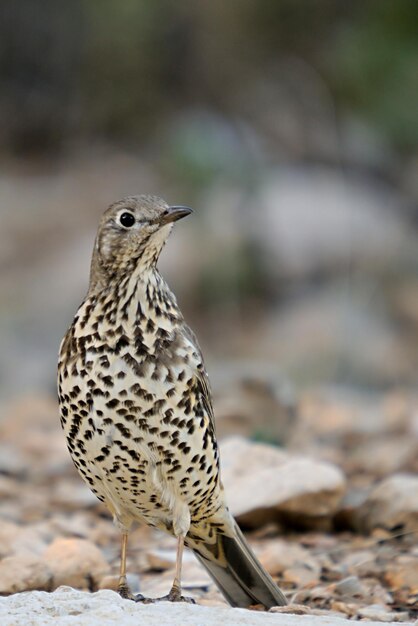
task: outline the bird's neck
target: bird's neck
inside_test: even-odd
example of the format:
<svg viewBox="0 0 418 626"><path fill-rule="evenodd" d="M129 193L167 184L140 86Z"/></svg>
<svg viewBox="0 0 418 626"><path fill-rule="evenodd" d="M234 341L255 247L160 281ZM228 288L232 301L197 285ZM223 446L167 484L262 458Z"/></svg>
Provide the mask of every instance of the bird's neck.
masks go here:
<svg viewBox="0 0 418 626"><path fill-rule="evenodd" d="M155 265L144 268L138 268L124 275L116 276L109 280L95 283L89 292L84 304L90 303L94 309L99 308L104 308L106 312L104 318L105 326L121 325L130 335L137 328L139 321L152 320L153 324L164 327L169 323L180 322L183 318L178 306L176 299Z"/></svg>

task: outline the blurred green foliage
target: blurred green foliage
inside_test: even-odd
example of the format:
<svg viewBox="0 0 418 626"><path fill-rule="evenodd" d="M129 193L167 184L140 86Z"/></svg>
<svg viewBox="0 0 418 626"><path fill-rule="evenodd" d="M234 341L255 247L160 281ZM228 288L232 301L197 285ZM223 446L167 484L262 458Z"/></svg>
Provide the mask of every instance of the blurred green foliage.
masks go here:
<svg viewBox="0 0 418 626"><path fill-rule="evenodd" d="M42 133L50 135L57 144L70 137L99 136L134 143L159 140L166 131L164 121L172 115L202 106L231 118L238 115L257 81L279 84L286 81L286 65L289 60L299 59L322 78L332 101L366 119L397 145L408 150L418 145L418 132L416 98L418 91L418 2L411 0L243 0L174 3L167 0L76 0L69 4L61 0L23 0L18 3L2 3L0 26L0 65L4 82L0 102L0 111L4 120L3 137L9 146L14 144L14 137L19 135L19 144L25 145L25 132L30 136L31 126L36 125L36 135L43 150ZM37 117L33 115L34 103L39 102ZM255 126L263 120L251 119Z"/></svg>
<svg viewBox="0 0 418 626"><path fill-rule="evenodd" d="M368 118L369 122L379 128L398 145L405 148L415 148L418 143L417 104L418 94L418 3L413 0L382 0L371 2L365 2L358 19L346 25L341 31L334 49L335 56L330 64L332 81L336 93L347 107L352 107Z"/></svg>
<svg viewBox="0 0 418 626"><path fill-rule="evenodd" d="M412 105L418 93L418 3L414 0L320 0L243 0L226 3L219 0L208 3L127 0L121 4L111 0L84 2L88 21L87 52L84 75L90 123L100 131L128 133L134 131L146 134L150 123L158 121L166 113L199 103L228 110L237 85L247 84L261 75L266 80L280 80L280 74L270 71L281 58L298 57L314 67L323 77L331 93L344 107L352 108L402 146L411 147L418 142L417 108Z"/></svg>

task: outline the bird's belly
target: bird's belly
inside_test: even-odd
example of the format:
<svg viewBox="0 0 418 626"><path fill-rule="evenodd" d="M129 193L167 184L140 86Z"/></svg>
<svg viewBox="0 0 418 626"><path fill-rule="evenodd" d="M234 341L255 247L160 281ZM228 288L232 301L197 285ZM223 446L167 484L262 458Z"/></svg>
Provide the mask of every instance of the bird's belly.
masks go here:
<svg viewBox="0 0 418 626"><path fill-rule="evenodd" d="M142 379L134 374L123 359L114 359L106 369L102 367L99 360L93 361L87 376L75 375L62 381L61 403L68 413L63 423L69 449L75 464L82 477L96 495L105 502L116 517L121 520L125 518L143 519L150 524L168 528L174 512L183 503L193 513L214 505L212 501L217 481L217 465L210 460L212 450L204 450L204 430L200 426L200 418L186 416L177 408L178 398L172 395L172 384L148 375ZM76 367L74 371L83 370Z"/></svg>

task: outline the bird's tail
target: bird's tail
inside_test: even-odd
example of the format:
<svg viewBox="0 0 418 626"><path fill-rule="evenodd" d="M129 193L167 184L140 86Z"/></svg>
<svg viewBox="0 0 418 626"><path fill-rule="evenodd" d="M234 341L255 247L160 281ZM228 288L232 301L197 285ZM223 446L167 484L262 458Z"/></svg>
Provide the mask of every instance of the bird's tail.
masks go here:
<svg viewBox="0 0 418 626"><path fill-rule="evenodd" d="M233 519L233 534L230 536L217 532L216 543L208 553L208 543L203 549L199 549L199 545L196 541L193 546L193 550L198 558L207 570L228 602L233 606L245 608L255 604L262 604L267 608L274 606L283 606L287 604L285 596L259 562L250 548L236 522Z"/></svg>

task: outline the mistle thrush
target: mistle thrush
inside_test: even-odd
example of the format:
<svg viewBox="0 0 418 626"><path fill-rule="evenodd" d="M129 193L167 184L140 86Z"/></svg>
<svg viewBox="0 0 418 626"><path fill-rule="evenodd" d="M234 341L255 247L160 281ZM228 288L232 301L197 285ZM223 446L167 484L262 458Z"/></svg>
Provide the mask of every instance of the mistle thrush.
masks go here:
<svg viewBox="0 0 418 626"><path fill-rule="evenodd" d="M174 296L156 267L159 256L175 222L191 213L187 207L169 205L160 198L143 195L126 198L110 206L101 219L94 247L88 292L61 344L58 383L61 419L71 457L81 476L98 498L106 504L122 534L122 546L119 591L124 597L132 597L126 581L126 555L128 532L133 522L138 521L168 532L177 538L178 546L175 578L167 600L181 600L181 564L184 544L193 550L231 605L243 607L259 603L267 607L286 604L285 597L255 558L227 507L219 472L219 460L210 387L201 351L195 336L185 321Z"/></svg>

